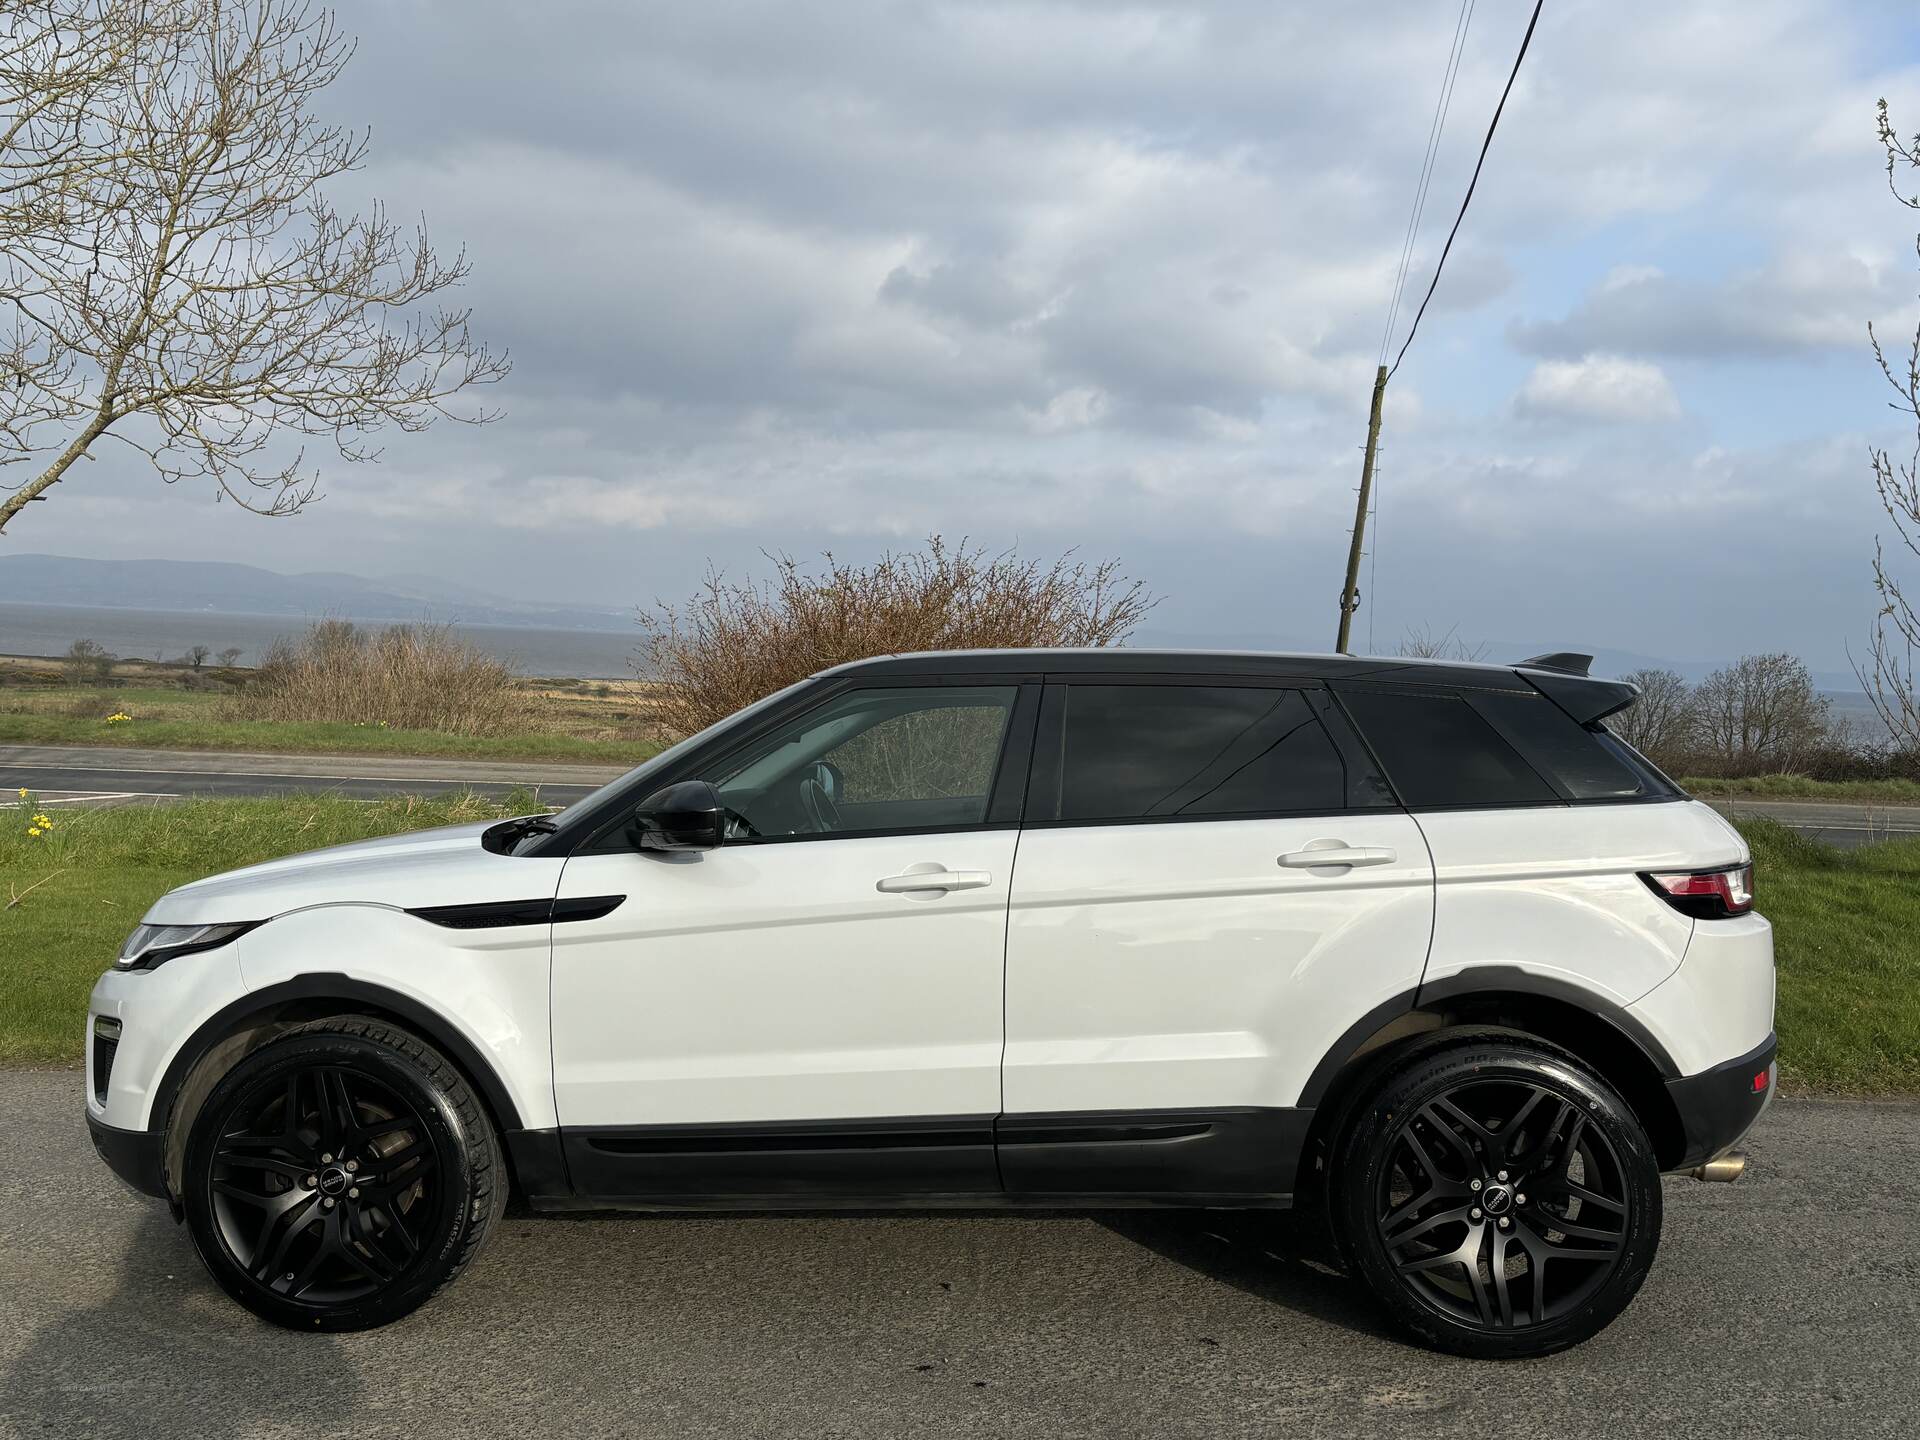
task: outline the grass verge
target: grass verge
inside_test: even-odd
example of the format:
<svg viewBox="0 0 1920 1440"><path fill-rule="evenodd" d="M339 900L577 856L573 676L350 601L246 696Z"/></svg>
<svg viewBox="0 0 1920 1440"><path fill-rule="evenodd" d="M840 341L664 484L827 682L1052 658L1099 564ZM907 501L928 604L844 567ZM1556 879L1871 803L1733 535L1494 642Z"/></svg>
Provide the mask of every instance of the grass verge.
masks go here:
<svg viewBox="0 0 1920 1440"><path fill-rule="evenodd" d="M225 720L209 716L146 719L138 716L126 723L45 713L0 713L0 745L111 745L150 748L293 754L348 754L568 762L633 767L662 748L657 742L625 739L592 739L560 734L533 733L504 736L464 736L336 723Z"/></svg>
<svg viewBox="0 0 1920 1440"><path fill-rule="evenodd" d="M1736 779L1686 778L1678 782L1690 793L1700 798L1731 797L1768 799L1920 805L1920 783L1902 779L1823 781L1795 775L1777 774Z"/></svg>
<svg viewBox="0 0 1920 1440"><path fill-rule="evenodd" d="M0 810L0 924L0 1064L72 1063L79 1058L85 1001L93 982L154 898L184 881L282 854L417 828L504 816L536 808L532 798L498 803L474 795L364 803L324 795L187 802L164 806L56 813L51 833L28 838L29 811ZM1775 923L1782 1063L1790 1089L1839 1094L1920 1095L1920 840L1904 840L1843 852L1764 820L1743 823L1758 864L1760 908Z"/></svg>
<svg viewBox="0 0 1920 1440"><path fill-rule="evenodd" d="M289 853L410 830L524 813L540 808L531 796L499 802L470 794L425 799L408 798L366 803L326 795L193 801L167 805L50 813L54 828L36 838L25 834L34 812L18 808L0 810L0 1065L72 1064L81 1058L86 1000L95 980L111 963L126 936L160 894L193 879Z"/></svg>

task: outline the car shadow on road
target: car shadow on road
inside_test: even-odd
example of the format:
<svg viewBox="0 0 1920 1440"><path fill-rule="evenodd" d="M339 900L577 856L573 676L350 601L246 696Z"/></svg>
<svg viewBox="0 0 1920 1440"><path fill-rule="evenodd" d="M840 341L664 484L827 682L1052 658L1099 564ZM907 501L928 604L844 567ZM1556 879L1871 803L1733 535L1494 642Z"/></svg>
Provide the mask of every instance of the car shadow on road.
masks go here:
<svg viewBox="0 0 1920 1440"><path fill-rule="evenodd" d="M70 1436L94 1434L189 1435L214 1439L312 1429L316 1416L353 1414L362 1387L331 1336L276 1334L261 1344L261 1326L211 1286L185 1232L158 1206L133 1225L126 1255L96 1262L115 1269L114 1288L95 1303L64 1311L39 1327L0 1381L0 1430L11 1416L25 1433Z"/></svg>
<svg viewBox="0 0 1920 1440"><path fill-rule="evenodd" d="M1165 1211L1109 1212L1098 1217L1108 1230L1162 1257L1243 1292L1315 1320L1397 1343L1400 1337L1383 1321L1360 1282L1344 1272L1323 1220L1305 1211Z"/></svg>

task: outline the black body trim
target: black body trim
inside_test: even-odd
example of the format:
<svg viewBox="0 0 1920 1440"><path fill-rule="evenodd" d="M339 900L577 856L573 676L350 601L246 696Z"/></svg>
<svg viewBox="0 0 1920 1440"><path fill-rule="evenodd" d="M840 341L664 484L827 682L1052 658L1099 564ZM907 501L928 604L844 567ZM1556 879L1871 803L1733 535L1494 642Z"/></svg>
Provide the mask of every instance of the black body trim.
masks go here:
<svg viewBox="0 0 1920 1440"><path fill-rule="evenodd" d="M1481 993L1515 993L1562 1001L1605 1022L1633 1044L1647 1057L1664 1080L1678 1077L1680 1070L1659 1040L1627 1010L1576 984L1531 973L1516 966L1481 965L1421 986L1416 999L1417 1007Z"/></svg>
<svg viewBox="0 0 1920 1440"><path fill-rule="evenodd" d="M574 1192L566 1197L528 1192L534 1203L556 1208L775 1210L908 1206L1209 1205L1272 1208L1288 1204L1313 1113L1299 1109L1232 1107L1185 1110L890 1118L799 1122L571 1128L558 1133ZM519 1145L546 1132L520 1132Z"/></svg>
<svg viewBox="0 0 1920 1440"><path fill-rule="evenodd" d="M1684 1153L1669 1169L1685 1171L1729 1150L1747 1133L1771 1099L1777 1084L1777 1036L1771 1033L1761 1045L1745 1055L1695 1075L1666 1080L1667 1091L1680 1118L1685 1140ZM1753 1088L1756 1077L1765 1074L1767 1083L1758 1091Z"/></svg>
<svg viewBox="0 0 1920 1440"><path fill-rule="evenodd" d="M264 1016L292 1003L313 1000L337 1001L347 1008L360 1004L395 1016L454 1061L485 1099L501 1131L520 1129L520 1115L491 1066L471 1044L435 1012L403 994L337 973L318 972L248 993L215 1013L182 1045L156 1087L149 1118L159 1134L168 1128L179 1089L194 1067L216 1044L253 1018Z"/></svg>
<svg viewBox="0 0 1920 1440"><path fill-rule="evenodd" d="M563 899L532 899L411 908L405 913L439 926L456 929L484 929L599 919L617 909L625 900L624 894Z"/></svg>
<svg viewBox="0 0 1920 1440"><path fill-rule="evenodd" d="M1003 1115L996 1124L1001 1174L1008 1194L1052 1195L1093 1193L1141 1196L1205 1196L1213 1203L1272 1204L1290 1198L1313 1112L1306 1108L1214 1107L1190 1110Z"/></svg>
<svg viewBox="0 0 1920 1440"><path fill-rule="evenodd" d="M89 1112L86 1117L89 1134L97 1154L117 1176L139 1193L156 1198L170 1199L165 1177L163 1135L156 1131L128 1131L107 1125Z"/></svg>
<svg viewBox="0 0 1920 1440"><path fill-rule="evenodd" d="M993 1195L1001 1188L995 1164L992 1115L822 1121L565 1128L561 1133L566 1162L579 1199L612 1205L670 1206L680 1202L751 1202L768 1208L873 1199L916 1193Z"/></svg>

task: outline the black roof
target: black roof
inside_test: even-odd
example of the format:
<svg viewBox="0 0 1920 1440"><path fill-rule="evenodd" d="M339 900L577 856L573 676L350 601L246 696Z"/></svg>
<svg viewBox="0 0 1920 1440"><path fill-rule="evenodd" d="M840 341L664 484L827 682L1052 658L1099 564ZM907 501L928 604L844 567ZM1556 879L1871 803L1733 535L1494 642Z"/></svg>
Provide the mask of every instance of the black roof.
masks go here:
<svg viewBox="0 0 1920 1440"><path fill-rule="evenodd" d="M1583 724L1593 723L1632 704L1639 688L1627 682L1588 676L1589 656L1557 651L1508 665L1460 661L1299 653L1137 649L1114 647L1071 649L1016 649L926 652L881 657L850 663L821 673L825 676L937 676L960 678L974 674L1083 675L1183 675L1292 677L1301 679L1390 681L1398 684L1508 691L1539 690Z"/></svg>
<svg viewBox="0 0 1920 1440"><path fill-rule="evenodd" d="M1372 679L1407 683L1507 689L1525 687L1514 666L1455 661L1301 653L1107 648L1023 649L943 651L884 656L853 662L825 671L822 675L901 676L993 674L1125 674L1290 676L1306 679Z"/></svg>

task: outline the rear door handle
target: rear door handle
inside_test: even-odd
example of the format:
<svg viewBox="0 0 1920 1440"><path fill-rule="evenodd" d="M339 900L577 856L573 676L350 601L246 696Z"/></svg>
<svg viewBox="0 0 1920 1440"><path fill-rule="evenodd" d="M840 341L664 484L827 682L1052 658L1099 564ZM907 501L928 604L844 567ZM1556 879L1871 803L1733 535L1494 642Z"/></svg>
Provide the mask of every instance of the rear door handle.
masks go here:
<svg viewBox="0 0 1920 1440"><path fill-rule="evenodd" d="M991 884L992 877L988 872L975 870L950 870L935 866L924 869L914 868L903 874L883 878L876 882L876 889L882 893L911 893L933 891L951 891L986 887Z"/></svg>
<svg viewBox="0 0 1920 1440"><path fill-rule="evenodd" d="M1353 847L1336 844L1307 848L1278 856L1279 865L1289 868L1350 867L1393 864L1397 859L1397 851L1387 847Z"/></svg>

